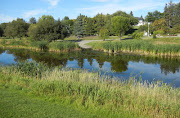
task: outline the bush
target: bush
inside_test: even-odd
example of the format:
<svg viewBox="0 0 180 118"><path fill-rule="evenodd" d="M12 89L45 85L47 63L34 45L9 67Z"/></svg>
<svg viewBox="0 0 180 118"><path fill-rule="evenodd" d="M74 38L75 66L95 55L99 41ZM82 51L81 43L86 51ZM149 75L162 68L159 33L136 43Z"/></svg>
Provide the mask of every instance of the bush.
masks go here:
<svg viewBox="0 0 180 118"><path fill-rule="evenodd" d="M144 32L134 32L132 35L133 38L136 39L141 39L142 36L143 38Z"/></svg>

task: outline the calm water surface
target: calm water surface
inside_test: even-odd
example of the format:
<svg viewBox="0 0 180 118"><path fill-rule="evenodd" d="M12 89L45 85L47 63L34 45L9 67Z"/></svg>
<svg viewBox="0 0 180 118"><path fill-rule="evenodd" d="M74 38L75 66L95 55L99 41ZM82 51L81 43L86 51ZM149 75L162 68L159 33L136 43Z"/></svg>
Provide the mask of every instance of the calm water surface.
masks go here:
<svg viewBox="0 0 180 118"><path fill-rule="evenodd" d="M45 52L35 52L27 50L17 49L12 49L6 50L0 49L0 65L9 65L17 63L18 61L31 60L29 61L34 60L37 62L44 62L48 64L49 65L61 65L68 68L78 68L87 69L90 71L100 71L104 74L112 75L112 76L121 78L122 79L128 79L130 75L131 76L136 76L137 79L141 76L143 80L154 81L163 81L174 86L175 87L180 87L180 59L173 58L153 57L140 56L130 55L121 54L117 55L100 52L90 50L86 50L75 52L65 53L57 54L59 53Z"/></svg>

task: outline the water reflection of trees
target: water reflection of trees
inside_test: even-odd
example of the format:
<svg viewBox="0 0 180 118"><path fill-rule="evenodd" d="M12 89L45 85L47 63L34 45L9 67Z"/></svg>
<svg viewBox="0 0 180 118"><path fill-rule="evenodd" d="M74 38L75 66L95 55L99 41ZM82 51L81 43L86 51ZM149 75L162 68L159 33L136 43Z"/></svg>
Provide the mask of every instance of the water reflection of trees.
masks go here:
<svg viewBox="0 0 180 118"><path fill-rule="evenodd" d="M143 62L147 64L160 64L160 68L162 73L167 74L171 72L174 73L179 72L180 63L180 59L173 58L153 57L138 56L126 55L116 55L99 52L88 50L80 52L75 52L63 53L57 54L59 53L45 52L34 52L26 50L9 50L8 53L13 54L15 58L15 61L21 61L32 58L32 59L37 61L38 62L44 62L48 64L49 65L59 65L66 66L69 59L70 61L75 60L76 60L78 64L79 67L83 68L84 66L84 61L86 58L90 65L92 65L94 59L98 63L100 68L103 68L104 62L110 62L111 64L111 70L117 72L122 72L127 70L128 68L128 63L129 61L134 62ZM0 50L0 54L1 53L4 51Z"/></svg>

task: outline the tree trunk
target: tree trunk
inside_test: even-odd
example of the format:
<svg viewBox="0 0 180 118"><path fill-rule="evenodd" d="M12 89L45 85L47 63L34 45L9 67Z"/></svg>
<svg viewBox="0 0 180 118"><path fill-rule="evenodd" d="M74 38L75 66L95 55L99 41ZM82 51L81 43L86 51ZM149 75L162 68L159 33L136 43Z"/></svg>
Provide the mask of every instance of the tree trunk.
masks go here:
<svg viewBox="0 0 180 118"><path fill-rule="evenodd" d="M121 39L122 33L120 33L120 41Z"/></svg>

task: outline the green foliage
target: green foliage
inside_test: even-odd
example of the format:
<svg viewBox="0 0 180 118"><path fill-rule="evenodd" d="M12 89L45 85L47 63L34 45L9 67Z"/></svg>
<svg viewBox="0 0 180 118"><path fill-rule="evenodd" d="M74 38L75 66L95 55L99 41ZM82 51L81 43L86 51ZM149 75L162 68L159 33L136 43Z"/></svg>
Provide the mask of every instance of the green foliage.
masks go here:
<svg viewBox="0 0 180 118"><path fill-rule="evenodd" d="M75 22L74 27L74 34L78 37L84 37L86 35L85 32L85 28L83 18L84 20L85 16L80 14L80 16L78 16Z"/></svg>
<svg viewBox="0 0 180 118"><path fill-rule="evenodd" d="M121 36L127 31L128 31L128 30L130 27L130 22L128 18L120 16L114 16L111 21L112 23L112 27L115 33L119 35L120 37L121 40Z"/></svg>
<svg viewBox="0 0 180 118"><path fill-rule="evenodd" d="M0 25L0 37L2 37L4 33L4 31L2 27L1 28L1 23Z"/></svg>
<svg viewBox="0 0 180 118"><path fill-rule="evenodd" d="M86 36L90 36L94 35L95 31L95 25L94 24L95 20L92 18L85 17L84 20L84 25L86 33Z"/></svg>
<svg viewBox="0 0 180 118"><path fill-rule="evenodd" d="M17 20L13 20L13 21L7 24L5 31L5 35L9 37L14 37L12 38L16 37L20 38L26 36L27 34L27 32L29 25L22 19L17 18Z"/></svg>
<svg viewBox="0 0 180 118"><path fill-rule="evenodd" d="M98 35L99 33L101 28L105 26L106 22L106 16L101 13L102 14L97 14L94 18L95 22L94 27L95 27L95 31L96 31Z"/></svg>
<svg viewBox="0 0 180 118"><path fill-rule="evenodd" d="M108 38L109 38L109 33L108 29L104 28L101 28L99 35L99 37L103 39L104 40Z"/></svg>
<svg viewBox="0 0 180 118"><path fill-rule="evenodd" d="M132 35L133 38L136 39L141 39L142 36L143 38L144 32L134 32Z"/></svg>
<svg viewBox="0 0 180 118"><path fill-rule="evenodd" d="M154 21L153 26L156 32L157 30L161 31L160 30L164 32L165 33L169 32L169 28L167 26L166 20L164 18L160 18L162 19L156 20Z"/></svg>
<svg viewBox="0 0 180 118"><path fill-rule="evenodd" d="M29 23L32 24L36 24L36 21L35 17L33 17L29 19Z"/></svg>
<svg viewBox="0 0 180 118"><path fill-rule="evenodd" d="M154 22L155 20L159 20L159 19L163 18L163 16L164 14L156 10L153 12L148 12L148 14L145 19L145 21L150 22Z"/></svg>
<svg viewBox="0 0 180 118"><path fill-rule="evenodd" d="M32 41L30 45L34 47L36 47L42 50L47 50L48 48L48 44L50 44L46 41L33 41L33 43Z"/></svg>
<svg viewBox="0 0 180 118"><path fill-rule="evenodd" d="M53 17L51 16L47 16L49 15L45 16L45 15L43 16L42 16L36 24L31 24L31 25L28 30L28 35L32 38L30 39L38 41L43 40L45 40L50 42L58 39L63 39L69 35L70 33L66 24L61 23L61 21L59 20L55 21Z"/></svg>
<svg viewBox="0 0 180 118"><path fill-rule="evenodd" d="M180 33L180 25L178 25L174 26L171 30L170 28L170 33L173 34Z"/></svg>
<svg viewBox="0 0 180 118"><path fill-rule="evenodd" d="M138 117L179 117L179 113L180 101L179 102L180 93L179 89L175 89L160 82L152 82L152 83L137 81L132 77L126 81L118 81L113 78L105 77L100 77L98 73L90 73L86 71L80 70L75 70L59 69L59 67L53 67L46 71L42 71L41 75L41 80L36 78L38 78L38 74L34 75L29 74L29 73L38 71L39 67L37 63L30 65L26 63L23 64L19 67L24 67L21 69L12 69L12 67L0 67L0 85L3 86L20 89L35 95L39 95L40 96L44 95L52 98L56 97L60 99L60 101L65 102L70 105L74 105L80 109L84 109L90 111L91 113L95 113L99 114L99 117L132 117L131 115ZM30 67L33 71L26 70L26 66Z"/></svg>
<svg viewBox="0 0 180 118"><path fill-rule="evenodd" d="M173 15L172 23L173 27L180 26L180 1L179 3L175 4L174 11L174 17Z"/></svg>
<svg viewBox="0 0 180 118"><path fill-rule="evenodd" d="M49 68L46 64L40 63L36 63L35 61L29 62L31 61L23 61L25 62L20 62L14 65L12 69L16 72L19 72L23 75L31 77L36 77L40 79L41 79L43 73L49 69Z"/></svg>

